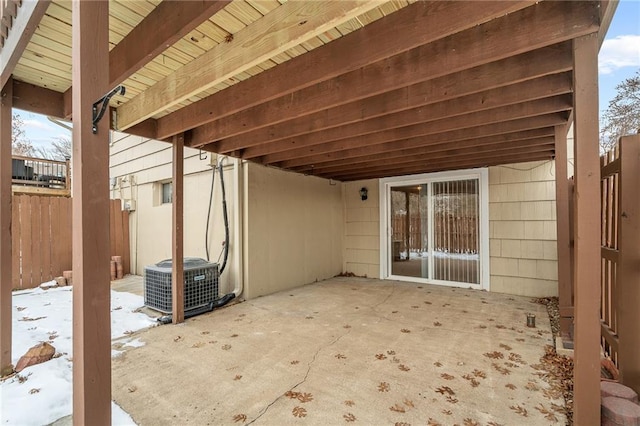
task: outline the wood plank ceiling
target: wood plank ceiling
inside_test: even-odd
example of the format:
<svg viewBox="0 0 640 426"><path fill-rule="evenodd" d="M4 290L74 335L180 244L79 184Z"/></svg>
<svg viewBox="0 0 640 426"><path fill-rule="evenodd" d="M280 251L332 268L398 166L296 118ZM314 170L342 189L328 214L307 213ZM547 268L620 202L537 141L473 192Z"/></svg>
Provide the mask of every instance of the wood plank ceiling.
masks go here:
<svg viewBox="0 0 640 426"><path fill-rule="evenodd" d="M123 81L127 94L112 98L112 126L124 132L166 141L183 131L186 146L243 158L257 163L343 181L554 158L554 126L567 124L573 105L573 67L571 39L599 31L603 9L599 1L376 1L333 1L239 0L215 2L128 1L110 0L110 77L113 87ZM69 119L71 74L71 2L53 0L14 71L14 106Z"/></svg>

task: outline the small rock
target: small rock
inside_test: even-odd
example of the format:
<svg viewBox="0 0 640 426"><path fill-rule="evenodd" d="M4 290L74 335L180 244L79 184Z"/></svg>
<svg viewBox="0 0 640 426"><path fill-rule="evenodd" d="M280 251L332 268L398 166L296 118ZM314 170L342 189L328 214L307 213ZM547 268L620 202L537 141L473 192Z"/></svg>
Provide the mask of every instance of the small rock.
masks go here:
<svg viewBox="0 0 640 426"><path fill-rule="evenodd" d="M27 367L45 362L50 360L54 356L55 352L55 348L48 343L44 342L30 348L25 355L20 358L16 366L15 371L19 372Z"/></svg>
<svg viewBox="0 0 640 426"><path fill-rule="evenodd" d="M52 280L47 282L41 283L39 287L44 290L47 290L51 288L57 288L58 286L57 282L54 280Z"/></svg>

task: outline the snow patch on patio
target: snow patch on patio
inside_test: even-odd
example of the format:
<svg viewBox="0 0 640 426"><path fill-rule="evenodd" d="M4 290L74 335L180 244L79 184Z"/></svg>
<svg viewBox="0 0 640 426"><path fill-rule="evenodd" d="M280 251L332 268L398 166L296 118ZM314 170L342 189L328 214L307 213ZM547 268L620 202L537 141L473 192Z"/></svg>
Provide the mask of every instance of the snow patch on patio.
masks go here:
<svg viewBox="0 0 640 426"><path fill-rule="evenodd" d="M13 340L12 361L15 366L20 357L31 347L41 342L48 342L53 345L60 356L42 364L29 367L17 375L0 383L0 423L14 425L42 425L51 423L72 413L72 359L73 353L72 330L72 287L62 287L45 290L41 288L13 292ZM137 311L143 304L143 298L134 294L111 291L111 329L112 339L122 338L138 330L144 329L155 325L154 319ZM129 415L116 404L112 402L112 425L128 425L135 424ZM124 341L122 346L141 347L145 343L136 338ZM119 355L122 351L112 351L112 356Z"/></svg>

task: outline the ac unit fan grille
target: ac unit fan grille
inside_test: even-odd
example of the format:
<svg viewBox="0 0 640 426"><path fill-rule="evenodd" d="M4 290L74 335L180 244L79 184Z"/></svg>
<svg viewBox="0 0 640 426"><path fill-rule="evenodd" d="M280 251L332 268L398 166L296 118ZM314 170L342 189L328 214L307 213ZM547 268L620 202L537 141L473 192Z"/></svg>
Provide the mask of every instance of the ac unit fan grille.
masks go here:
<svg viewBox="0 0 640 426"><path fill-rule="evenodd" d="M210 263L202 259L194 258L184 258L184 307L185 311L203 306L218 298L219 271L217 263ZM166 260L156 264L145 267L144 276L144 302L145 306L164 313L172 313L172 267L171 260Z"/></svg>

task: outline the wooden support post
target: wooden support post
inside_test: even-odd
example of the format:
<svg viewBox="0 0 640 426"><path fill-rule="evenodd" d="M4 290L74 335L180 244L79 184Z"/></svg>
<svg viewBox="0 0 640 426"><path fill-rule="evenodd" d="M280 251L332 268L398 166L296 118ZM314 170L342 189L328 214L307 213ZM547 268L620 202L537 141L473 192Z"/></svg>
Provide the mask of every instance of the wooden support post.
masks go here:
<svg viewBox="0 0 640 426"><path fill-rule="evenodd" d="M637 193L637 188L640 177L640 135L623 137L620 143L620 197L619 248L618 281L616 298L618 302L618 333L620 344L618 352L621 382L640 393L640 312L638 305L640 298L639 272L638 267L640 263L640 198Z"/></svg>
<svg viewBox="0 0 640 426"><path fill-rule="evenodd" d="M12 359L12 240L11 229L12 207L12 153L11 149L12 129L12 79L10 78L2 91L0 101L0 378L13 372Z"/></svg>
<svg viewBox="0 0 640 426"><path fill-rule="evenodd" d="M570 198L567 173L567 127L559 124L555 129L555 174L556 206L558 277L558 281L560 316L560 330L562 337L569 337L572 325L573 309L573 296L571 276L571 270L569 216L569 208Z"/></svg>
<svg viewBox="0 0 640 426"><path fill-rule="evenodd" d="M599 129L598 123L598 38L596 33L578 38L573 40L574 80L574 124L575 138L574 147L575 169L575 255L574 281L575 285L575 353L574 376L574 423L578 425L600 425L600 268L600 193Z"/></svg>
<svg viewBox="0 0 640 426"><path fill-rule="evenodd" d="M106 1L72 1L72 17L73 135L73 153L72 158L74 183L72 204L73 336L73 425L111 425L111 357L110 292L109 269L110 265L109 176L109 129L108 120L102 120L95 135L92 130L92 108L94 103L108 92L108 37L109 7Z"/></svg>
<svg viewBox="0 0 640 426"><path fill-rule="evenodd" d="M183 155L184 149L184 135L180 134L172 137L173 149L173 170L172 193L172 215L173 221L172 244L172 318L174 325L184 321L184 300L183 257L184 252L183 237L183 189L184 159Z"/></svg>

